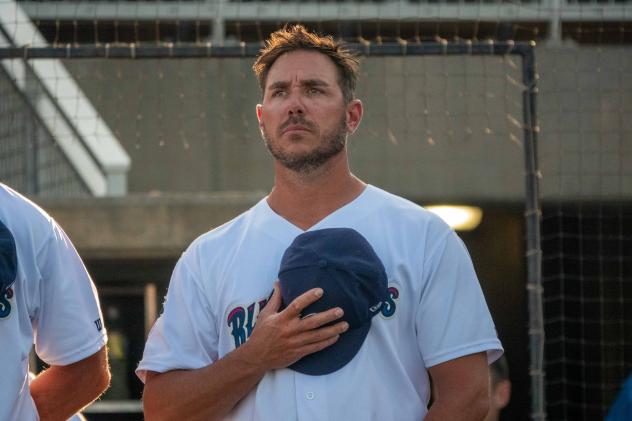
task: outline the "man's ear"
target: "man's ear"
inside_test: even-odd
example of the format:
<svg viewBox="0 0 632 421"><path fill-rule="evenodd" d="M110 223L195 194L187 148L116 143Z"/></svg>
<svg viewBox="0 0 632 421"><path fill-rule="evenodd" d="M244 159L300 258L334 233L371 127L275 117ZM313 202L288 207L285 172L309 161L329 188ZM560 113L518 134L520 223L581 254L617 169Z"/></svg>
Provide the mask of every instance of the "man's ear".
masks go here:
<svg viewBox="0 0 632 421"><path fill-rule="evenodd" d="M263 113L263 108L262 104L257 104L256 107L256 113L260 129L261 128L263 127L262 117Z"/></svg>
<svg viewBox="0 0 632 421"><path fill-rule="evenodd" d="M504 408L509 402L511 397L511 385L510 381L506 380L501 380L495 387L492 393L492 398L496 407L500 409Z"/></svg>
<svg viewBox="0 0 632 421"><path fill-rule="evenodd" d="M359 126L362 119L363 111L363 107L362 102L358 99L354 99L348 103L346 111L346 122L348 133L352 134L356 131Z"/></svg>

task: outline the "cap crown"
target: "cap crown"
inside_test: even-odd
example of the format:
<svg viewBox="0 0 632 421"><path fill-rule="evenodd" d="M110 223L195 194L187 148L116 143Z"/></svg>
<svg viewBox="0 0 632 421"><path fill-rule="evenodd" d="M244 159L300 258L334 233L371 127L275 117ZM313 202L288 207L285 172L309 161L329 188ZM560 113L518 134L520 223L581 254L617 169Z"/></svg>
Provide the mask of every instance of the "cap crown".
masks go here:
<svg viewBox="0 0 632 421"><path fill-rule="evenodd" d="M355 230L346 227L309 231L298 236L286 251L282 259L279 275L283 300L287 304L309 289L319 287L324 290L324 296L303 310L303 316L324 311L334 307L341 307L344 312L343 320L347 321L352 329L361 325L378 313L387 296L387 278L383 264L367 240Z"/></svg>

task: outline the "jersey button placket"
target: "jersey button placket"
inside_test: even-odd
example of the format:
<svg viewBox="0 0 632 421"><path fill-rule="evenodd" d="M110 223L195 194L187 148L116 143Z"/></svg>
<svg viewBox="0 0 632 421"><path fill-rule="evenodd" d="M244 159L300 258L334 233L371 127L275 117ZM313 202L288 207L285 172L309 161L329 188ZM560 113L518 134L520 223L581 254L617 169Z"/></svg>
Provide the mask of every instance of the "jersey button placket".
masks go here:
<svg viewBox="0 0 632 421"><path fill-rule="evenodd" d="M320 421L328 419L328 408L325 388L326 388L326 376L312 376L296 373L295 381L296 389L297 411L299 421Z"/></svg>

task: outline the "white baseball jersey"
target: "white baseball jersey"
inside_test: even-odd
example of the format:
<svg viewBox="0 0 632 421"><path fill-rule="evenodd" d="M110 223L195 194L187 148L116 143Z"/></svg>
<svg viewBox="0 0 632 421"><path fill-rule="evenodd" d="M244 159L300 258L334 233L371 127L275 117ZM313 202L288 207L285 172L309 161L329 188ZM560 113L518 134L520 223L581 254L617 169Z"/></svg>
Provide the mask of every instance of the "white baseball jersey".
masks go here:
<svg viewBox="0 0 632 421"><path fill-rule="evenodd" d="M345 227L354 228L367 239L383 262L388 278L390 298L379 315L373 318L370 331L358 354L343 368L329 375L312 376L285 369L269 371L260 382L227 416L226 420L337 420L350 419L384 421L422 420L426 414L430 393L428 367L465 355L487 351L489 363L502 355L502 348L466 248L458 237L442 220L417 205L372 186L368 186L358 198L329 215L310 229ZM163 312L152 329L137 373L144 382L146 370L161 372L177 369L197 369L213 363L245 342L252 332L259 311L269 296L277 276L282 255L301 230L274 212L264 199L251 209L232 221L198 238L181 257L173 273Z"/></svg>
<svg viewBox="0 0 632 421"><path fill-rule="evenodd" d="M67 365L81 360L94 354L105 345L107 339L95 288L81 260L67 236L51 217L30 201L11 189L0 183L0 220L9 230L15 238L18 264L16 281L8 291L0 295L0 395L2 399L0 406L0 421L27 421L40 419L29 391L29 355L34 343L37 355L49 365Z"/></svg>

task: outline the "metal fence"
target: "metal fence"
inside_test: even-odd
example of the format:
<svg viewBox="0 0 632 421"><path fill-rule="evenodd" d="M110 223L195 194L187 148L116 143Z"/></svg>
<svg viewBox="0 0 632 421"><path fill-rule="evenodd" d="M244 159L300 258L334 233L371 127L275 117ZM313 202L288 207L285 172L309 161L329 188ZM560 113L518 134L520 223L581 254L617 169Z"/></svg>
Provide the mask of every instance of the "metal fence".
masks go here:
<svg viewBox="0 0 632 421"><path fill-rule="evenodd" d="M62 152L54 139L45 129L20 92L16 89L8 75L0 70L0 129L0 180L18 190L28 195L55 196L84 196L89 195L88 190Z"/></svg>

